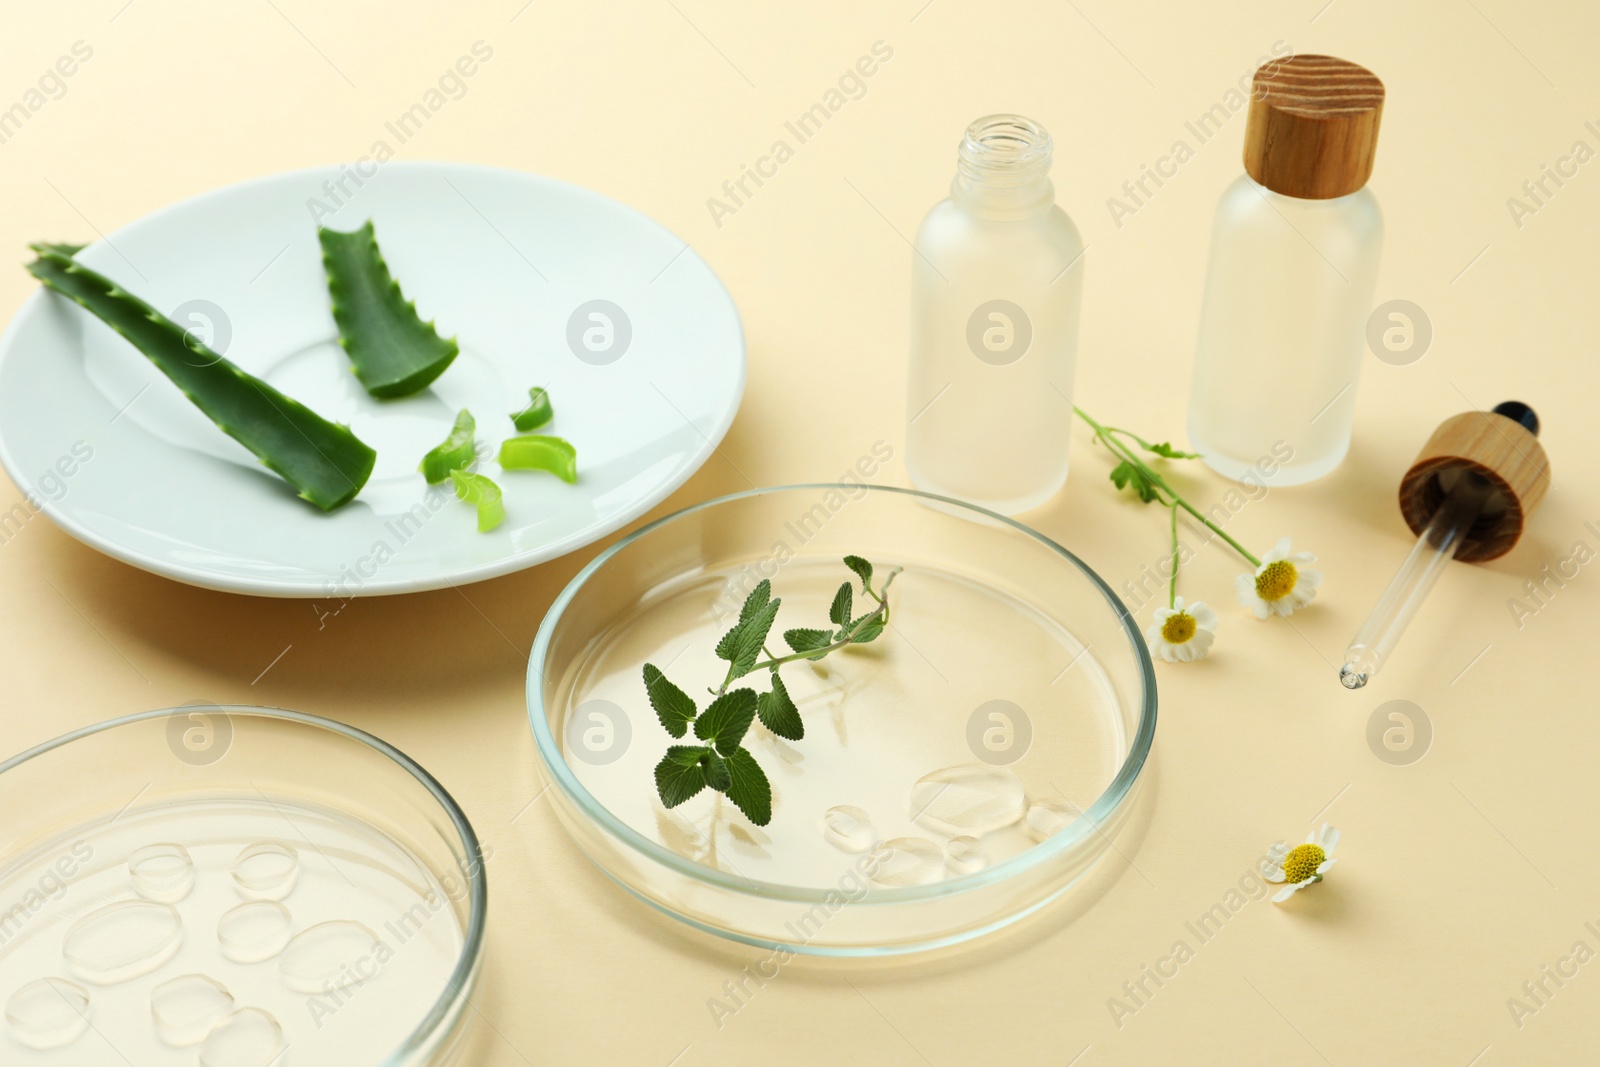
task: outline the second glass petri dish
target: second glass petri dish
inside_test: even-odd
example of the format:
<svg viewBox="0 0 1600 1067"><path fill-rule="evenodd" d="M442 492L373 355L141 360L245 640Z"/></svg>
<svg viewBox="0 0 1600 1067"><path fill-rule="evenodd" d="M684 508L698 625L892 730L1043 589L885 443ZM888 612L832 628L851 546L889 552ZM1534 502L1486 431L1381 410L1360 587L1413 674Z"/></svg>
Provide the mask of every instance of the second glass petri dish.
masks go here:
<svg viewBox="0 0 1600 1067"><path fill-rule="evenodd" d="M0 856L0 999L5 1004L0 1039L7 1065L240 1067L288 1062L380 1067L436 1067L456 1061L467 1035L467 1001L480 975L486 902L483 852L456 802L419 765L379 739L329 720L263 707L198 705L129 716L64 736L0 764L0 804L14 838Z"/></svg>
<svg viewBox="0 0 1600 1067"><path fill-rule="evenodd" d="M959 502L897 488L821 484L752 491L700 504L643 528L599 555L559 596L535 640L528 681L529 711L540 762L566 828L590 858L631 893L693 926L746 943L822 955L874 955L922 950L963 941L1025 916L1066 890L1106 852L1131 807L1154 734L1157 695L1150 657L1137 628L1108 586L1070 552L1026 526ZM641 671L654 663L703 710L728 668L714 650L751 590L766 579L782 603L767 649L788 652L781 636L789 628L824 627L841 582L851 581L858 615L873 605L841 558L862 555L876 565L876 587L893 567L890 628L874 642L779 668L806 725L803 739L787 741L755 722L743 743L772 785L772 819L760 826L711 788L669 809L656 793L655 768L670 746L698 742L669 736L648 701ZM735 685L771 686L764 670Z"/></svg>

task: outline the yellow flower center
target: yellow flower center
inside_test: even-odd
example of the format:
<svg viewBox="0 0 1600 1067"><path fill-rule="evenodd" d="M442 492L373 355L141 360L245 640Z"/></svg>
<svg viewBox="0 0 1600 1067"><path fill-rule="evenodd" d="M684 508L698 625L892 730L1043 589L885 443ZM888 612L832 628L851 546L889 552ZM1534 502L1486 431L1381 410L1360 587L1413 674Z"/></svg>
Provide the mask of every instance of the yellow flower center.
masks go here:
<svg viewBox="0 0 1600 1067"><path fill-rule="evenodd" d="M1314 876L1318 867L1327 858L1324 851L1319 845L1307 843L1297 846L1288 853L1282 862L1286 881L1290 883L1302 882Z"/></svg>
<svg viewBox="0 0 1600 1067"><path fill-rule="evenodd" d="M1293 563L1286 560L1279 560L1266 565L1255 578L1255 589L1257 596L1266 601L1277 601L1288 595L1295 587L1297 580L1297 571Z"/></svg>
<svg viewBox="0 0 1600 1067"><path fill-rule="evenodd" d="M1177 645L1188 641L1195 635L1197 627L1195 619L1186 612L1178 612L1167 617L1162 626L1161 633L1164 640L1171 644Z"/></svg>

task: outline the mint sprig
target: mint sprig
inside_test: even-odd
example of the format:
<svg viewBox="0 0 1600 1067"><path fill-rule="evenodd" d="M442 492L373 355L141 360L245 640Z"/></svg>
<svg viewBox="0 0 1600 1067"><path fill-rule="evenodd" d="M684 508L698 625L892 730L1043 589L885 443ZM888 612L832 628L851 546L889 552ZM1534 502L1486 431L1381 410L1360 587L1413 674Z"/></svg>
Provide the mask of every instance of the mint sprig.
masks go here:
<svg viewBox="0 0 1600 1067"><path fill-rule="evenodd" d="M728 663L726 676L703 711L654 664L644 664L643 675L647 696L663 727L674 738L685 738L691 726L700 745L672 745L653 770L658 794L666 808L676 808L708 787L727 796L757 827L772 821L771 783L743 742L756 719L775 735L793 741L804 737L804 721L779 672L780 666L799 660L817 660L849 645L867 643L881 636L889 621L888 588L901 568L892 568L877 589L872 586L873 565L860 556L845 556L844 563L860 579L863 598L876 606L853 620L854 587L846 581L834 596L828 616L835 628L794 628L783 632L792 653L778 657L765 649L782 601L772 596L771 581L764 580L745 598L738 620L717 642L715 654ZM733 681L764 669L770 672L770 689L764 693L748 687L729 690Z"/></svg>

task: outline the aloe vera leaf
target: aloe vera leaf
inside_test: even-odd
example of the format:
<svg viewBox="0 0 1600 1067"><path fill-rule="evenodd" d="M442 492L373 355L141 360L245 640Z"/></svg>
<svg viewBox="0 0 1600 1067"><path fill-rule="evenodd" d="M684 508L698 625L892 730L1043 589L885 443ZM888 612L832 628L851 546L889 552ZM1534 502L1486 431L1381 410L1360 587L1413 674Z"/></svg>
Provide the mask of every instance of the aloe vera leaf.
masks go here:
<svg viewBox="0 0 1600 1067"><path fill-rule="evenodd" d="M458 499L477 506L477 527L479 532L487 532L498 526L505 518L501 487L486 476L458 469L449 471Z"/></svg>
<svg viewBox="0 0 1600 1067"><path fill-rule="evenodd" d="M452 430L443 443L430 450L423 458L419 467L429 485L444 482L452 470L469 468L475 456L475 420L468 409L462 409L457 415Z"/></svg>
<svg viewBox="0 0 1600 1067"><path fill-rule="evenodd" d="M356 497L372 472L377 454L345 426L328 421L208 348L177 324L106 277L76 262L71 255L79 246L39 244L29 246L40 256L26 268L47 287L75 301L126 338L175 384L213 422L289 483L301 498L328 512Z"/></svg>
<svg viewBox="0 0 1600 1067"><path fill-rule="evenodd" d="M497 460L504 470L542 470L553 474L570 484L577 481L576 450L571 443L559 437L543 435L520 435L502 441Z"/></svg>
<svg viewBox="0 0 1600 1067"><path fill-rule="evenodd" d="M535 430L549 423L553 417L553 411L547 391L541 387L533 387L529 389L530 403L526 408L511 415L515 428L524 432Z"/></svg>
<svg viewBox="0 0 1600 1067"><path fill-rule="evenodd" d="M340 332L340 343L347 353L357 376L371 396L388 399L411 395L427 387L451 364L460 350L454 340L440 338L431 322L423 322L392 276L377 244L371 220L354 232L341 232L319 227L318 232L334 318Z"/></svg>

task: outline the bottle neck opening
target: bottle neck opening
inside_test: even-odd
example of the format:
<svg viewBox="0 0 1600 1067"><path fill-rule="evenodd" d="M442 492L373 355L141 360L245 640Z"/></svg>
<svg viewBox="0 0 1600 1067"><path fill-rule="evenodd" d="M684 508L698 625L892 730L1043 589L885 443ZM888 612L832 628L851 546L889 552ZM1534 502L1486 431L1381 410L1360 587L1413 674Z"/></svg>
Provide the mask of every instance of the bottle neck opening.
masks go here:
<svg viewBox="0 0 1600 1067"><path fill-rule="evenodd" d="M1053 187L1048 177L1053 155L1053 142L1048 132L1037 122L1018 115L1000 114L981 118L968 127L959 149L957 173L953 186L954 196L976 207L1004 211L1036 209L1053 202Z"/></svg>

